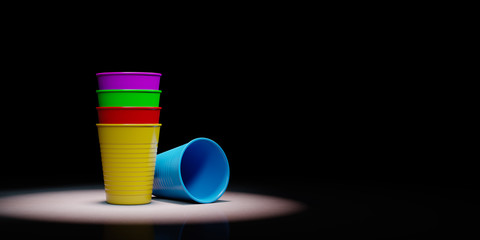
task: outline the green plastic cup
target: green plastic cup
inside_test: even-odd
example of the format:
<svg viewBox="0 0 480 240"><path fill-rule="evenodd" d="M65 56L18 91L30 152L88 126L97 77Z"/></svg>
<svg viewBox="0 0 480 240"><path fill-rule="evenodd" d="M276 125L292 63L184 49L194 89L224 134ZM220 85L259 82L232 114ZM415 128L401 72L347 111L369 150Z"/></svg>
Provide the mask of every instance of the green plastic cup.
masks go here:
<svg viewBox="0 0 480 240"><path fill-rule="evenodd" d="M98 98L100 107L159 107L160 95L162 91L160 90L142 90L120 89L113 90L97 90Z"/></svg>

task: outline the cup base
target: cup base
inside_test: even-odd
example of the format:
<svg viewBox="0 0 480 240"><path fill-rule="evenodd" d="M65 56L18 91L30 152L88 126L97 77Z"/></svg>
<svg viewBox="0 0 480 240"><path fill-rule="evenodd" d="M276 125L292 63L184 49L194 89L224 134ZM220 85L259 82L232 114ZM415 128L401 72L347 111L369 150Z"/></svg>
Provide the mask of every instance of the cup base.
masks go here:
<svg viewBox="0 0 480 240"><path fill-rule="evenodd" d="M110 204L121 205L140 205L147 204L151 202L152 195L138 195L134 196L122 195L116 195L106 194L106 202Z"/></svg>

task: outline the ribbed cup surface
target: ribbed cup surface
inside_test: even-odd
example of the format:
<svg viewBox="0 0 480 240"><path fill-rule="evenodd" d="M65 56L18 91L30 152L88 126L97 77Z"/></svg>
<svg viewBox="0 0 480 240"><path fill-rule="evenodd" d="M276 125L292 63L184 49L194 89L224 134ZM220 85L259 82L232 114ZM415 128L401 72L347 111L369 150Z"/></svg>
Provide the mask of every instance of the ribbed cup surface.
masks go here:
<svg viewBox="0 0 480 240"><path fill-rule="evenodd" d="M153 191L154 195L161 197L176 198L180 199L189 200L189 196L185 192L181 181L180 170L180 165L182 154L187 144L186 144L162 153L157 156L157 166L155 170L155 176L153 186Z"/></svg>

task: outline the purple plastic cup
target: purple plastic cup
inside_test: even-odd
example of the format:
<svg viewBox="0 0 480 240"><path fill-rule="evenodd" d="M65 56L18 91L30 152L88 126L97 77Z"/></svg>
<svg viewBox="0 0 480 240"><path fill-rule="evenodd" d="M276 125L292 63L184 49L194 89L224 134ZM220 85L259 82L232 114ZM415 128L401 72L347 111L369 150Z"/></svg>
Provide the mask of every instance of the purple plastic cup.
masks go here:
<svg viewBox="0 0 480 240"><path fill-rule="evenodd" d="M132 89L155 90L159 90L160 81L161 73L141 72L104 72L102 73L97 73L96 75L98 79L99 90L124 89Z"/></svg>

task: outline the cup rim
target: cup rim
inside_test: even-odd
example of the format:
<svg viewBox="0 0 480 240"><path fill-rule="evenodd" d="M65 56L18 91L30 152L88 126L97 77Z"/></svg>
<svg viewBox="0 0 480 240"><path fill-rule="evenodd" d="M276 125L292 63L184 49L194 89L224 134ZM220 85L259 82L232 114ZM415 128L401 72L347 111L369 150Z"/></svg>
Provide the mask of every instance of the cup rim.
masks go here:
<svg viewBox="0 0 480 240"><path fill-rule="evenodd" d="M226 190L227 189L230 177L230 169L228 161L228 159L225 153L218 143L208 138L203 137L199 137L189 141L183 149L180 156L182 160L180 162L179 160L178 172L178 176L180 176L180 182L182 186L185 193L193 200L199 203L209 203L214 202L220 198ZM181 166L184 154L187 149L192 143L196 142L198 141L206 141L212 143L222 154L227 166L226 170L227 169L225 182L226 182L225 186L222 190L216 197L208 199L206 198L199 198L191 193L190 192L186 186L183 180L183 178L181 172Z"/></svg>
<svg viewBox="0 0 480 240"><path fill-rule="evenodd" d="M110 89L106 90L96 90L97 93L101 93L118 92L137 92L154 93L160 93L163 91L159 90L155 90L141 89Z"/></svg>
<svg viewBox="0 0 480 240"><path fill-rule="evenodd" d="M113 124L101 123L97 123L96 126L103 127L159 127L163 125L161 124L123 124L125 123L119 124Z"/></svg>
<svg viewBox="0 0 480 240"><path fill-rule="evenodd" d="M129 107L123 106L125 107L96 107L96 109L101 110L160 110L163 108L161 107Z"/></svg>
<svg viewBox="0 0 480 240"><path fill-rule="evenodd" d="M114 75L140 75L157 76L162 76L162 74L161 73L149 72L103 72L99 73L96 73L96 76Z"/></svg>

